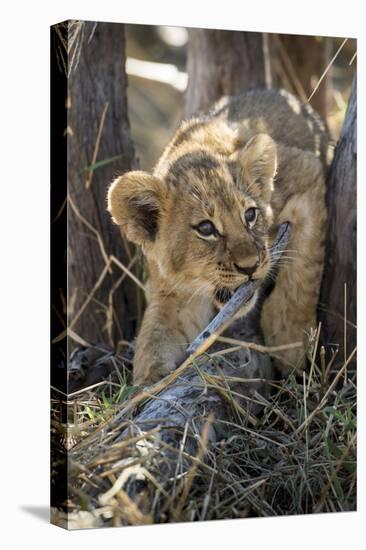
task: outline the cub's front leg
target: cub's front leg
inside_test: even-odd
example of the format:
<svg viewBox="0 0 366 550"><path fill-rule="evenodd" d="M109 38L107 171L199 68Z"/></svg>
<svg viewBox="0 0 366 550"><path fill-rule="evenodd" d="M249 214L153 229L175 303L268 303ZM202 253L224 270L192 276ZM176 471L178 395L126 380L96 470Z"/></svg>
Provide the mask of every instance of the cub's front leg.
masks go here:
<svg viewBox="0 0 366 550"><path fill-rule="evenodd" d="M292 369L301 370L306 366L306 353L311 329L316 329L317 325L316 312L323 268L326 215L324 200L324 189L322 180L320 176L318 181L312 184L306 192L291 198L281 214L280 223L286 220L292 221L292 232L288 247L279 262L279 268L274 289L263 305L261 321L266 344L270 346L286 345L297 342L301 342L303 346L278 352L273 359L275 366L284 374L288 374Z"/></svg>
<svg viewBox="0 0 366 550"><path fill-rule="evenodd" d="M174 370L179 362L183 359L185 351L189 344L209 321L212 314L212 306L204 307L200 304L189 303L186 297L166 296L158 293L153 296L145 312L141 328L137 340L133 368L134 383L141 385L148 385L156 382Z"/></svg>

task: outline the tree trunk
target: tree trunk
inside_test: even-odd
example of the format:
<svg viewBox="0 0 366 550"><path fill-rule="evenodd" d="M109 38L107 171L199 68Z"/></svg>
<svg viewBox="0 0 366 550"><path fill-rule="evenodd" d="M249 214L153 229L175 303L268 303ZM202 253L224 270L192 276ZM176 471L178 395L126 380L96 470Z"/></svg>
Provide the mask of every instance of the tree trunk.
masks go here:
<svg viewBox="0 0 366 550"><path fill-rule="evenodd" d="M327 184L328 227L326 259L320 299L321 315L323 326L323 341L326 346L339 346L339 356L342 360L352 352L356 343L356 190L356 173L357 137L356 133L357 113L357 87L355 76L348 107L343 127L329 172Z"/></svg>
<svg viewBox="0 0 366 550"><path fill-rule="evenodd" d="M187 69L189 78L186 96L185 116L189 117L201 110L205 110L211 107L213 103L225 95L234 95L249 89L259 87L265 87L265 81L264 60L261 33L203 29L189 29Z"/></svg>
<svg viewBox="0 0 366 550"><path fill-rule="evenodd" d="M87 342L107 342L114 345L121 339L129 339L134 335L136 316L136 285L127 279L119 286L122 271L113 263L107 266L111 254L127 266L132 256L130 246L124 243L117 227L113 226L110 216L106 209L106 194L108 186L116 175L131 169L135 162L135 152L130 138L126 96L125 51L124 27L120 24L81 22L75 56L69 54L68 107L68 192L70 200L68 206L68 326ZM93 171L87 170L88 166L104 160L108 161ZM88 296L90 300L80 316L78 312ZM69 22L69 42L72 29ZM98 289L90 296L96 284ZM71 67L72 59L76 59Z"/></svg>
<svg viewBox="0 0 366 550"><path fill-rule="evenodd" d="M330 39L326 37L278 34L269 35L273 83L276 87L281 86L298 96L305 103L312 93L330 60ZM325 122L327 118L329 94L328 73L323 79L319 87L310 101L311 105Z"/></svg>

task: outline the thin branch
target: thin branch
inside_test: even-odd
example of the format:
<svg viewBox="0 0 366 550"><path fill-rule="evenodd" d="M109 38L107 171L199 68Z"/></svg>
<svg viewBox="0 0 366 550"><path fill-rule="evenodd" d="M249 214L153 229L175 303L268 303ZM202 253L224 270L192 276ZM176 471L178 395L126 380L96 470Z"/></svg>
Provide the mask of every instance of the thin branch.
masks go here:
<svg viewBox="0 0 366 550"><path fill-rule="evenodd" d="M137 277L125 266L113 255L110 255L110 260L114 263L125 273L146 293L146 289L145 287Z"/></svg>
<svg viewBox="0 0 366 550"><path fill-rule="evenodd" d="M104 267L99 277L92 289L89 293L86 299L76 314L73 318L69 325L70 330L76 323L88 305L91 301L97 290L102 283L109 270L110 260Z"/></svg>
<svg viewBox="0 0 366 550"><path fill-rule="evenodd" d="M93 167L96 163L97 157L99 150L102 132L104 125L106 114L109 107L109 102L106 102L102 112L97 133L97 135L91 163ZM94 168L90 168L87 172L85 183L85 188L88 189L90 188L94 171Z"/></svg>
<svg viewBox="0 0 366 550"><path fill-rule="evenodd" d="M303 346L303 342L298 342L281 345L275 346L266 346L257 344L253 342L244 342L228 337L218 336L217 341L230 344L237 346L241 348L250 349L263 353L267 353L269 354L274 353L285 350L298 348Z"/></svg>
<svg viewBox="0 0 366 550"><path fill-rule="evenodd" d="M75 214L80 220L97 238L101 253L106 265L109 265L109 271L111 274L110 261L107 253L102 239L99 232L83 217L78 209L75 204L70 195L68 195L68 201L73 210Z"/></svg>
<svg viewBox="0 0 366 550"><path fill-rule="evenodd" d="M348 38L345 38L335 54L325 69L317 83L312 92L306 102L310 102L310 101L316 92L326 75L341 51L348 40Z"/></svg>
<svg viewBox="0 0 366 550"><path fill-rule="evenodd" d="M307 389L306 395L309 396L309 394L312 378L314 368L315 364L316 355L318 347L321 328L322 323L320 321L319 323L315 339L315 342L312 357L311 363L308 380Z"/></svg>
<svg viewBox="0 0 366 550"><path fill-rule="evenodd" d="M352 65L354 61L357 56L357 52L356 50L352 57L349 63L349 67L350 66Z"/></svg>

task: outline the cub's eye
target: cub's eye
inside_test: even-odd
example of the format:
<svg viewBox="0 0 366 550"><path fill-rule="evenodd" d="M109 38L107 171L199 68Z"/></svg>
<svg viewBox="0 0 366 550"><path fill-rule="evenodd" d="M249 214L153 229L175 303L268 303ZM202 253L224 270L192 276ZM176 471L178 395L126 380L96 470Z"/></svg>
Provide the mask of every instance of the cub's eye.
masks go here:
<svg viewBox="0 0 366 550"><path fill-rule="evenodd" d="M256 223L258 209L254 207L251 207L246 210L244 215L246 221L250 228L251 227Z"/></svg>
<svg viewBox="0 0 366 550"><path fill-rule="evenodd" d="M195 228L199 234L205 237L216 236L217 232L216 228L212 222L208 220L205 220L198 224Z"/></svg>

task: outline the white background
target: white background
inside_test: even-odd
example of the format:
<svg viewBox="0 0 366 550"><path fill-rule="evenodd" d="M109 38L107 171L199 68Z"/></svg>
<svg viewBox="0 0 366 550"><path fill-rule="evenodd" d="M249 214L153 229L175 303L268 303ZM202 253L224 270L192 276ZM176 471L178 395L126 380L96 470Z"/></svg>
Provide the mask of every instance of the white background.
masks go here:
<svg viewBox="0 0 366 550"><path fill-rule="evenodd" d="M359 99L359 120L365 121L364 103L365 93L365 31L361 0L245 1L131 0L63 0L56 2L10 0L2 2L0 64L1 115L0 120L1 153L0 178L0 284L0 360L1 372L0 483L0 538L3 548L89 548L109 548L115 544L120 548L194 548L204 545L211 549L231 546L281 549L324 548L364 548L366 516L365 445L365 347L362 342L365 326L364 255L365 225L365 163L359 154L358 202L359 260L359 380L359 512L284 518L250 519L193 524L67 532L48 524L46 519L49 494L49 246L49 25L70 18L109 21L174 25L358 37ZM365 151L365 124L359 128L359 151Z"/></svg>

